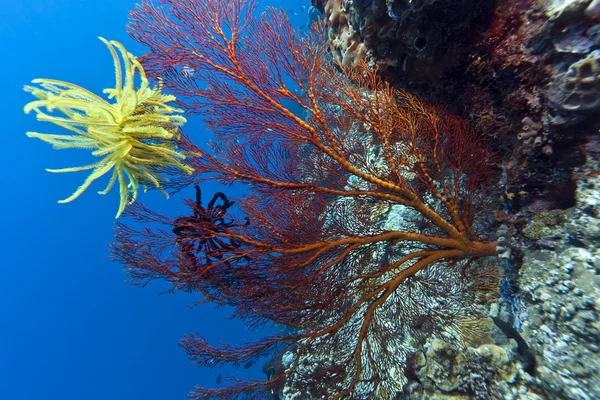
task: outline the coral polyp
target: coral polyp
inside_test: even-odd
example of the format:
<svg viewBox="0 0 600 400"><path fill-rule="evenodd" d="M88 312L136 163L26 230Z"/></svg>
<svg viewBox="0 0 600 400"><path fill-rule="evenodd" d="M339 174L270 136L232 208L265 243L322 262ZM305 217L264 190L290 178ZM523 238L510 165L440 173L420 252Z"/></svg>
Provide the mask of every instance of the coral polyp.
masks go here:
<svg viewBox="0 0 600 400"><path fill-rule="evenodd" d="M35 111L38 120L51 122L74 133L73 135L27 132L27 136L38 138L53 145L55 149L75 148L92 150L92 155L102 160L84 166L46 170L57 173L92 170L92 172L73 194L58 203L67 203L79 197L94 181L112 170L108 186L98 194L107 194L118 179L120 189L120 202L117 217L124 211L126 205L135 202L140 184L146 189L152 186L164 192L161 184L167 180L163 173L168 170L179 170L189 174L194 170L183 162L185 156L178 148L179 138L179 127L186 122L181 110L167 104L175 101L175 96L162 94L161 87L150 88L143 66L118 42L99 38L108 48L113 58L115 70L115 87L103 90L111 102L75 84L51 79L36 79L31 82L40 86L25 86L24 90L30 92L39 99L26 104L24 112ZM135 76L139 77L139 88L135 89ZM51 115L59 111L63 116Z"/></svg>

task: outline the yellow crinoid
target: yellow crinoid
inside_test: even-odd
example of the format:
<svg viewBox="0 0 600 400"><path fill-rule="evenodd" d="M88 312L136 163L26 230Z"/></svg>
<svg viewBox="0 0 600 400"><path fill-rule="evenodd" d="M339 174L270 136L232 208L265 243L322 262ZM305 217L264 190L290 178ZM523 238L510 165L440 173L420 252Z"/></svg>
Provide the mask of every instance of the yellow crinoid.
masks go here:
<svg viewBox="0 0 600 400"><path fill-rule="evenodd" d="M38 120L51 122L74 133L74 135L27 132L27 136L38 138L53 145L55 149L77 148L93 150L92 155L103 158L99 161L85 166L60 169L46 169L50 172L70 172L93 170L81 186L69 197L58 203L66 203L76 199L95 180L112 170L112 175L106 188L99 194L106 194L118 179L120 187L120 205L116 217L122 213L126 205L134 202L140 185L146 189L151 185L163 191L160 183L167 180L160 172L175 168L191 174L193 169L182 162L186 158L178 148L179 138L178 129L187 120L181 115L182 110L166 104L174 101L175 97L161 93L161 88L150 88L143 67L120 43L99 38L108 48L114 60L116 80L115 87L103 90L110 102L81 87L70 83L48 79L36 79L31 82L40 86L27 86L23 88L39 99L28 103L23 110L27 113L34 109ZM133 87L136 75L140 77L138 90ZM54 110L64 114L60 116L50 115Z"/></svg>

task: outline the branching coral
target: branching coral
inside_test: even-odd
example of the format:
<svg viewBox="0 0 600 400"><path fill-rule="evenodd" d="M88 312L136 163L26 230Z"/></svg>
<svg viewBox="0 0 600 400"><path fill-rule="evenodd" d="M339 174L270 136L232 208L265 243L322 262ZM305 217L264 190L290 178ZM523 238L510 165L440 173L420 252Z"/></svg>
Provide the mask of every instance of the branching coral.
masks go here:
<svg viewBox="0 0 600 400"><path fill-rule="evenodd" d="M35 111L38 120L51 122L74 133L70 135L27 132L27 136L38 138L53 145L55 149L77 148L93 150L91 155L103 158L99 161L85 166L60 169L46 169L50 172L70 172L93 170L81 186L70 196L58 203L67 203L77 198L96 180L112 169L113 173L106 188L99 194L106 194L118 179L120 190L120 202L117 217L122 213L127 204L135 201L140 183L144 188L149 184L161 190L161 182L166 179L161 172L169 168L175 168L191 174L192 168L182 163L185 157L177 148L179 136L178 129L186 120L181 114L181 110L166 104L175 101L175 96L161 94L161 88L150 88L143 67L120 43L100 38L107 46L113 58L116 78L115 87L103 91L115 102L111 103L85 89L70 83L48 79L36 79L31 81L41 87L25 86L25 90L31 93L40 100L29 102L25 107L25 112ZM134 89L136 76L140 79L139 89ZM60 111L65 117L50 115L53 111ZM122 66L118 52L123 60Z"/></svg>

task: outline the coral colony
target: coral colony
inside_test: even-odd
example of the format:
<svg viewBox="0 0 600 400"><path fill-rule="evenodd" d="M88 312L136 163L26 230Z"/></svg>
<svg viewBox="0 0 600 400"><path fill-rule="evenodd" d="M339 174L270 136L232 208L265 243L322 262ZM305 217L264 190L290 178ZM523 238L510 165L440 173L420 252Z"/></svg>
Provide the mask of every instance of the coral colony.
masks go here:
<svg viewBox="0 0 600 400"><path fill-rule="evenodd" d="M542 17L529 11L531 2L503 2L496 7L483 1L462 1L452 7L442 0L402 2L315 0L310 15L323 14L309 32L295 32L284 12L270 8L259 14L255 0L143 0L131 13L128 33L149 51L138 60L116 42L105 42L115 61L117 84L105 92L116 101L113 105L75 85L52 80L35 80L46 90L25 87L40 99L25 106L43 119L74 132L77 136L28 133L61 148L91 148L101 162L52 172L94 170L82 186L67 201L73 200L96 179L114 169L106 193L117 179L122 191L112 255L138 285L157 279L168 281L173 289L194 292L219 306L230 306L250 328L275 324L279 333L249 344L211 346L201 334L186 335L181 344L195 365L210 367L264 363L264 381L218 380L217 388L194 387L191 399L365 399L422 398L437 391L473 399L509 398L518 391L538 400L533 382L539 360L519 331L527 318L519 289L532 283L523 281L515 235L534 231L523 225L534 212L548 213L530 240L543 241L549 224L565 224L546 209L575 202L565 163L556 163L556 177L543 188L538 184L539 201L530 203L525 185L548 169L541 160L557 156L556 143L574 143L555 126L572 112L588 111L598 107L598 49L585 57L573 57L548 87L547 102L540 100L539 85L549 74L539 55L521 43L553 43L534 39L544 32ZM172 192L181 191L192 197L187 215L162 215L135 201L138 185ZM202 198L205 181L246 185L244 196L233 200L221 191ZM182 133L182 110L191 118L201 118L215 137L210 143L192 132ZM579 27L555 40L556 47L585 46L571 37L587 30ZM597 1L573 11L597 20ZM497 73L510 79L510 86L491 79ZM41 107L66 115L58 118L42 112ZM136 71L141 80L138 90L133 86ZM430 24L433 17L442 19L443 24ZM158 85L151 90L146 75ZM440 105L444 98L453 112ZM124 73L115 48L124 60ZM507 337L518 344L511 350ZM559 190L570 196L551 196ZM180 109L166 105L174 100Z"/></svg>
<svg viewBox="0 0 600 400"><path fill-rule="evenodd" d="M273 322L294 328L294 334L270 337L244 347L213 347L200 336L189 336L181 343L196 364L214 366L228 363L243 364L293 347L291 365L263 382L242 382L220 389L197 388L191 397L231 399L239 395L264 396L289 381L305 382L310 395L336 398L390 395L402 389L402 382L391 375L407 354L406 338L421 336L420 330L452 329L457 337L473 335L480 317L470 305L487 276L479 273L475 258L496 255L496 243L485 238L490 184L495 180L488 146L466 124L441 109L427 105L407 93L395 91L362 63L350 68L336 66L329 59L322 30L307 38L295 33L283 13L272 9L257 17L252 15L254 3L210 1L197 4L173 2L162 9L145 2L132 13L130 29L132 36L152 50L142 61L151 75L163 77L165 88L173 93L191 114L201 114L217 138L209 151L184 142L183 151L196 154L186 160L196 172L181 184L216 179L225 184L240 182L250 185L251 193L237 204L249 222L216 227L214 218L189 219L173 236L166 230L175 222L138 206L128 211L140 221L160 221L167 229L134 231L120 222L113 254L139 280L162 277L180 289L200 292L219 304L236 306L238 314L252 325ZM383 226L378 220L388 211L405 212L405 220ZM215 240L217 245L182 251L177 244ZM296 103L308 116L302 119L286 105ZM194 80L179 72L185 66L195 69ZM222 206L217 219L232 218ZM439 298L439 304L428 304L428 296Z"/></svg>

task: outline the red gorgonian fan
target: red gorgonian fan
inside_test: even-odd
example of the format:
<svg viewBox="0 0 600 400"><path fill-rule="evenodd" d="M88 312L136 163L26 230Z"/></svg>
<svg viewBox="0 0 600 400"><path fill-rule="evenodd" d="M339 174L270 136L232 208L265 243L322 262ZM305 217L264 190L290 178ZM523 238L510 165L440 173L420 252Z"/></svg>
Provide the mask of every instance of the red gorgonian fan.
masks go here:
<svg viewBox="0 0 600 400"><path fill-rule="evenodd" d="M407 352L434 333L444 330L457 336L473 334L478 316L472 306L478 292L492 289L490 267L476 262L477 258L496 255L496 242L485 239L494 177L490 153L484 141L459 119L406 93L394 91L363 63L349 69L334 65L328 55L322 26L308 37L295 33L283 12L271 9L257 17L252 15L257 5L251 0L162 0L160 8L146 0L131 14L130 35L150 49L142 63L152 76L159 77L189 113L201 115L216 137L209 151L185 142L195 174L176 183L180 188L214 178L224 184L247 183L249 195L237 202L248 221L236 220L225 207L199 217L200 201L190 202L191 215L173 220L138 205L128 213L149 226L139 232L119 222L113 254L139 283L162 277L177 289L200 292L206 300L236 307L236 315L252 326L273 322L294 328L295 333L271 337L242 346L212 347L199 335L185 337L181 343L196 364L207 366L253 362L267 355L284 353L283 368L271 372L267 381L238 382L220 389L195 388L190 395L193 399L269 398L284 386L310 397L362 399L392 397L403 388L402 368Z"/></svg>

